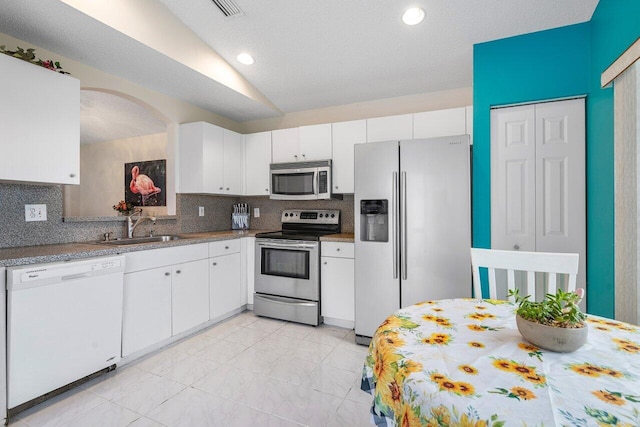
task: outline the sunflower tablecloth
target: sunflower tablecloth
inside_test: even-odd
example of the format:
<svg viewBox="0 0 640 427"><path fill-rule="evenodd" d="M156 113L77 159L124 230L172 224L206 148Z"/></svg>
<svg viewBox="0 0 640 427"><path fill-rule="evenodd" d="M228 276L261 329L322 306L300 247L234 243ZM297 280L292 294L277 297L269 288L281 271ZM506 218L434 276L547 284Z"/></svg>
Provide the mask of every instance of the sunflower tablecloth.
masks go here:
<svg viewBox="0 0 640 427"><path fill-rule="evenodd" d="M640 327L591 315L587 319L589 330L588 343L573 353L557 353L540 349L526 342L518 332L515 321L515 306L508 302L492 300L454 299L424 302L401 310L385 320L373 337L363 371L362 389L373 394L372 421L378 425L423 426L640 426Z"/></svg>

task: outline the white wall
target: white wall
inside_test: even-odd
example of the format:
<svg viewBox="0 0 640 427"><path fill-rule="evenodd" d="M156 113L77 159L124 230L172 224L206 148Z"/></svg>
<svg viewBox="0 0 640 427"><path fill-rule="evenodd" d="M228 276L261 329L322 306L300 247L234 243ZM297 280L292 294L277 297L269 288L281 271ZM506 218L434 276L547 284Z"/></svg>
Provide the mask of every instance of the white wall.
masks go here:
<svg viewBox="0 0 640 427"><path fill-rule="evenodd" d="M472 87L435 92L411 95L330 107L312 110L288 113L280 117L243 122L241 133L250 133L280 129L291 128L300 126L389 116L447 109L467 106L473 104L473 96Z"/></svg>
<svg viewBox="0 0 640 427"><path fill-rule="evenodd" d="M84 217L101 217L118 215L111 207L124 198L124 164L137 161L158 160L167 158L167 133L157 134L81 145L80 158L81 184L77 186L64 186L65 208L65 216ZM154 207L149 209L153 210L153 215L167 215L167 207Z"/></svg>

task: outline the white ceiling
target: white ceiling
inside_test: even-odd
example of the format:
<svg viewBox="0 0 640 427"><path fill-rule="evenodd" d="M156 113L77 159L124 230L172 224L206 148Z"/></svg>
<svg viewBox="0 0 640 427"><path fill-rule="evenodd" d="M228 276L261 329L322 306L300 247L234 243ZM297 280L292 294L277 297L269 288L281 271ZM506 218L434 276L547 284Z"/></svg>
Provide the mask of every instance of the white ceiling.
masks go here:
<svg viewBox="0 0 640 427"><path fill-rule="evenodd" d="M57 0L3 0L0 16L0 31L28 42L235 120L242 121L273 117L286 113L373 100L472 86L473 44L588 21L591 17L599 0L268 0L235 0L245 15L226 19L210 0L158 0L273 103L280 111L253 100L170 58ZM400 21L402 12L410 5L419 5L426 10L426 21L416 26L408 27ZM239 64L234 57L243 50L255 56L256 62L252 67Z"/></svg>

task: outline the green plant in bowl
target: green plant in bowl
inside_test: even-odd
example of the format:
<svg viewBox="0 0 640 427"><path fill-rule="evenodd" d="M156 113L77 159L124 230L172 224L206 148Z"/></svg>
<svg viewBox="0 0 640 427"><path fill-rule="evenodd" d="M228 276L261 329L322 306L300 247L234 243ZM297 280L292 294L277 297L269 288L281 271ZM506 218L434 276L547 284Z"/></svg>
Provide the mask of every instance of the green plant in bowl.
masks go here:
<svg viewBox="0 0 640 427"><path fill-rule="evenodd" d="M530 321L553 327L570 328L583 328L586 316L580 309L578 304L582 298L583 290L579 289L575 292L565 292L561 289L557 290L556 294L546 294L544 300L537 302L529 300L530 296L522 297L517 289L509 291L509 296L513 296L518 307L516 313L523 318Z"/></svg>
<svg viewBox="0 0 640 427"><path fill-rule="evenodd" d="M546 294L543 301L536 302L528 300L530 296L522 297L517 290L509 292L509 296L513 296L518 307L516 311L516 321L519 332L525 339L533 344L545 349L558 352L570 352L576 350L586 343L588 332L585 321L586 316L580 309L578 305L584 293L584 289L579 289L575 292L565 292L558 288L556 294Z"/></svg>

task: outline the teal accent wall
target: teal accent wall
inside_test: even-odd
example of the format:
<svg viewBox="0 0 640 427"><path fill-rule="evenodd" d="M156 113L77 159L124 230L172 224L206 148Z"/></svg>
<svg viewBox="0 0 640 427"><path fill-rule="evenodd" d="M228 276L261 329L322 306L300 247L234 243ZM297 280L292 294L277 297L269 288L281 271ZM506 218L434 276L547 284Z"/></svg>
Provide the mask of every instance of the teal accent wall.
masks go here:
<svg viewBox="0 0 640 427"><path fill-rule="evenodd" d="M589 83L589 101L587 105L587 184L588 254L589 262L587 266L589 312L609 317L615 316L614 236L614 173L613 88L600 88L601 75L640 35L640 0L600 0L590 22L591 29Z"/></svg>
<svg viewBox="0 0 640 427"><path fill-rule="evenodd" d="M590 22L474 45L474 139L473 164L473 246L478 247L491 247L490 176L490 106L559 98L577 95L586 95L587 138L586 157L587 189L587 266L588 312L609 317L614 317L614 259L613 148L613 90L600 88L600 75L622 52L640 36L640 0L601 0Z"/></svg>

